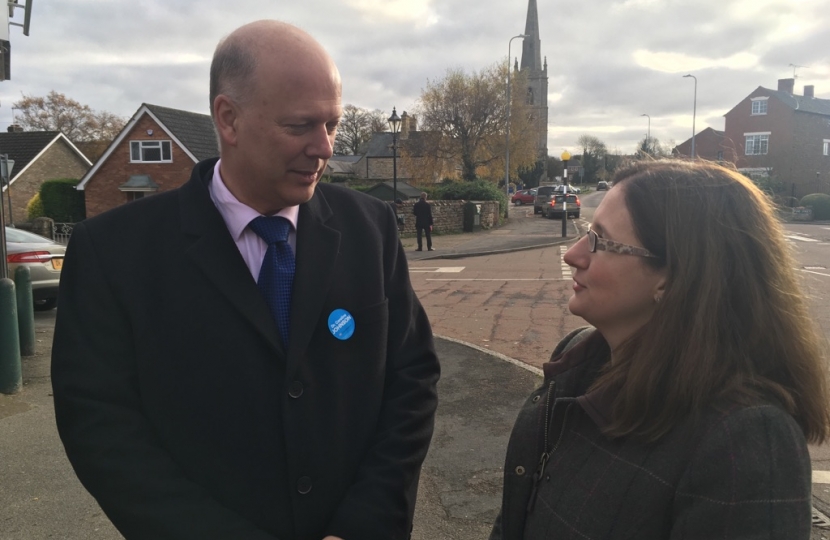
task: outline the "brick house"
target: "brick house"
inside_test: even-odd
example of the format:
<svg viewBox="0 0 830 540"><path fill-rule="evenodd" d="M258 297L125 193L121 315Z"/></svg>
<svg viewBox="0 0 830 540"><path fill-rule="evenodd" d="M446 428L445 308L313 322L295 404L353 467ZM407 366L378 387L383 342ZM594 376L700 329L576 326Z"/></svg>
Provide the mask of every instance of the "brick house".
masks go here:
<svg viewBox="0 0 830 540"><path fill-rule="evenodd" d="M735 146L732 140L726 137L725 131L720 131L708 127L695 135L695 153L699 159L710 161L734 163L736 153ZM691 157L691 145L692 139L690 138L673 148L672 153L674 157Z"/></svg>
<svg viewBox="0 0 830 540"><path fill-rule="evenodd" d="M139 198L179 187L189 180L194 163L220 155L211 116L143 103L124 128L78 184L78 189L84 191L87 217L93 216Z"/></svg>
<svg viewBox="0 0 830 540"><path fill-rule="evenodd" d="M61 178L73 178L80 179L88 171L92 164L76 146L64 135L58 131L23 132L18 130L17 126L10 126L8 133L0 133L0 154L7 154L9 160L14 160L10 186L3 186L5 218L5 224L27 222L26 207L30 199L37 193L45 180ZM11 216L9 210L9 197L11 201Z"/></svg>
<svg viewBox="0 0 830 540"><path fill-rule="evenodd" d="M739 170L750 176L770 176L784 183L785 193L799 198L809 193L818 192L830 193L830 99L815 98L813 85L804 86L803 96L794 94L794 79L779 79L777 90L759 87L725 114L725 138L733 142L736 151L735 162Z"/></svg>

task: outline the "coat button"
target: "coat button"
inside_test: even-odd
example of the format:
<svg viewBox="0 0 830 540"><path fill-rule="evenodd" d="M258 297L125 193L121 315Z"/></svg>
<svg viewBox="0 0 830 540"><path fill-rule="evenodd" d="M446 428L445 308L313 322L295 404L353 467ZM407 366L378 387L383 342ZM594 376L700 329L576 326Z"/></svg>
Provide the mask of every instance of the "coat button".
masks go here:
<svg viewBox="0 0 830 540"><path fill-rule="evenodd" d="M525 468L522 466L517 466L515 469L515 473L520 476L524 475L525 473Z"/></svg>
<svg viewBox="0 0 830 540"><path fill-rule="evenodd" d="M312 487L312 481L310 477L304 476L298 479L297 488L299 493L303 495L307 494L311 491Z"/></svg>
<svg viewBox="0 0 830 540"><path fill-rule="evenodd" d="M293 381L290 386L289 391L289 396L296 399L302 396L304 389L303 384L299 381Z"/></svg>
<svg viewBox="0 0 830 540"><path fill-rule="evenodd" d="M540 395L539 397L538 395L533 397L532 402L535 403L539 401L540 397Z"/></svg>

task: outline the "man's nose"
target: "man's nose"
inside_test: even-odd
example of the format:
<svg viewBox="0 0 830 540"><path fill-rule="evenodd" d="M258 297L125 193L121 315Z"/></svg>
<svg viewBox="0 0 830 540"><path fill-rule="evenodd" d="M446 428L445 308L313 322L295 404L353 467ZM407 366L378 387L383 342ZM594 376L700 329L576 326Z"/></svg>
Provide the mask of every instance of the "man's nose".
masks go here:
<svg viewBox="0 0 830 540"><path fill-rule="evenodd" d="M306 148L306 153L311 157L328 160L333 154L333 135L330 134L326 126L323 125L315 129L311 134L311 139Z"/></svg>

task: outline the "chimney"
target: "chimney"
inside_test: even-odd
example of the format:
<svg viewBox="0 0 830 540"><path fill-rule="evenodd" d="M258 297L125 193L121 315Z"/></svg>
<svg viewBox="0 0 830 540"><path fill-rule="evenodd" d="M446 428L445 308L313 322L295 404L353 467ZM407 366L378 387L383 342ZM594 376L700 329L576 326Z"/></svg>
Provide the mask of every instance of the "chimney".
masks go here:
<svg viewBox="0 0 830 540"><path fill-rule="evenodd" d="M778 79L778 91L782 91L792 95L794 91L794 86L795 78L790 78L786 79Z"/></svg>
<svg viewBox="0 0 830 540"><path fill-rule="evenodd" d="M814 85L805 85L804 88L804 94L803 92L804 97L814 98Z"/></svg>
<svg viewBox="0 0 830 540"><path fill-rule="evenodd" d="M410 129L410 117L405 110L401 115L401 120L400 139L405 141L408 137Z"/></svg>
<svg viewBox="0 0 830 540"><path fill-rule="evenodd" d="M12 124L8 126L7 131L10 133L14 133L23 132L24 130L22 126L16 124Z"/></svg>
<svg viewBox="0 0 830 540"><path fill-rule="evenodd" d="M417 117L413 115L411 116L410 117L410 131L414 132L418 130L417 127Z"/></svg>

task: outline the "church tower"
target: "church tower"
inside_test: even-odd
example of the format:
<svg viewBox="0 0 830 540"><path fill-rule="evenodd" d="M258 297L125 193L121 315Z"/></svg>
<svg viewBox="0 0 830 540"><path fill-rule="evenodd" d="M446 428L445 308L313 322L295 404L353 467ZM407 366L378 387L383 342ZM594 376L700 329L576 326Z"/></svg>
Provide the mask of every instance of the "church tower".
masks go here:
<svg viewBox="0 0 830 540"><path fill-rule="evenodd" d="M548 133L548 85L547 64L546 57L543 65L542 61L537 4L536 0L529 0L526 24L524 34L528 36L523 41L520 71L524 74L527 82L526 96L527 104L530 108L536 133L538 158L543 172L543 177L547 177L547 161L548 151L547 147Z"/></svg>

